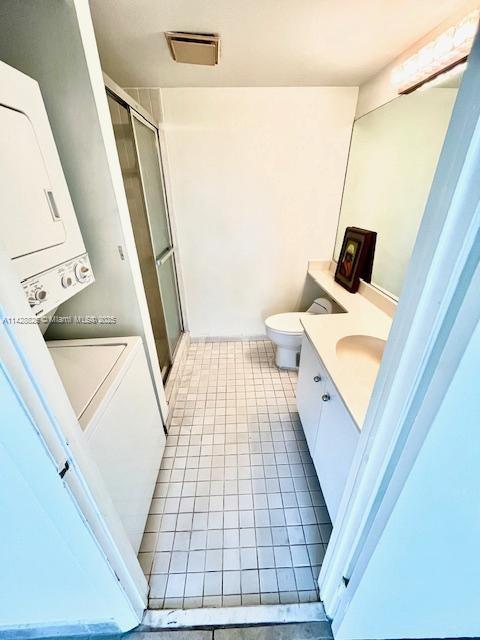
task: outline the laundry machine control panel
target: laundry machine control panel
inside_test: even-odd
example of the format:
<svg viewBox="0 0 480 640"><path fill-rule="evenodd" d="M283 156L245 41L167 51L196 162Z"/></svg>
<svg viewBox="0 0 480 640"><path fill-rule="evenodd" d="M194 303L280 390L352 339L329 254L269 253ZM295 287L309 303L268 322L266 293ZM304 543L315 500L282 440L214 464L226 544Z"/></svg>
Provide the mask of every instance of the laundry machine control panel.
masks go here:
<svg viewBox="0 0 480 640"><path fill-rule="evenodd" d="M85 253L71 260L67 261L48 270L22 281L23 288L27 296L28 301L36 316L41 316L53 309L79 291L93 282L94 278L88 255Z"/></svg>

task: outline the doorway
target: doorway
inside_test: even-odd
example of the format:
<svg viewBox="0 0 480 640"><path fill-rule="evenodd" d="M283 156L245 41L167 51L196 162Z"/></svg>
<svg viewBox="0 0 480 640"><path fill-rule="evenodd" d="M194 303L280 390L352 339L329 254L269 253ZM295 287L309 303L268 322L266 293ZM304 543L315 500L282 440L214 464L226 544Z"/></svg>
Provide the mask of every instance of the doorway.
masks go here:
<svg viewBox="0 0 480 640"><path fill-rule="evenodd" d="M183 329L183 324L177 277L175 248L173 244L158 138L158 131L152 123L147 120L119 97L107 90L107 97L127 200L154 337L163 380L168 376Z"/></svg>

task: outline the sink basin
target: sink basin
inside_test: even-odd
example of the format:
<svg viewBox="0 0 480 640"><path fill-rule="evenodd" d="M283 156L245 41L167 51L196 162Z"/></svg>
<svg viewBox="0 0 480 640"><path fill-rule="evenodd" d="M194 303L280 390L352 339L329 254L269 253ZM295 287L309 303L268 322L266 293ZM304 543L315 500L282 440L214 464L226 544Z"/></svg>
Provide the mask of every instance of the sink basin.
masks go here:
<svg viewBox="0 0 480 640"><path fill-rule="evenodd" d="M336 353L338 358L349 364L353 367L357 367L359 374L363 368L367 374L376 375L382 358L386 342L385 340L371 336L365 335L351 335L343 338L338 341L336 345Z"/></svg>

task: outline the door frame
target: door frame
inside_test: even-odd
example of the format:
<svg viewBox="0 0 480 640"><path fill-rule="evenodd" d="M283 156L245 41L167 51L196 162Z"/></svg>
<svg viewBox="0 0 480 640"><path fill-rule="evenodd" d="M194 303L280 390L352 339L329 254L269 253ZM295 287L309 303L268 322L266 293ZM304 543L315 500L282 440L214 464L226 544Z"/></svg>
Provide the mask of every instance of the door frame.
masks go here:
<svg viewBox="0 0 480 640"><path fill-rule="evenodd" d="M429 430L431 424L480 316L478 301L480 262L480 182L477 175L480 164L480 40L477 36L456 101L393 323L357 449L319 578L320 593L335 634L340 629L345 612L355 592Z"/></svg>

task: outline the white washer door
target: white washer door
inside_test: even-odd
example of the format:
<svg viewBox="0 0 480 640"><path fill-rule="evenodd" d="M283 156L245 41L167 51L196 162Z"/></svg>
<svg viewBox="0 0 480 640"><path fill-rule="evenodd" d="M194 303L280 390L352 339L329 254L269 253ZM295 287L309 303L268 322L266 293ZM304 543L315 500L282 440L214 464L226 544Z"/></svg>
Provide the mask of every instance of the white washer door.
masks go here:
<svg viewBox="0 0 480 640"><path fill-rule="evenodd" d="M65 229L53 195L49 177L33 127L28 117L23 113L2 105L0 105L0 215L2 234L9 256L13 259L64 243L66 239Z"/></svg>

